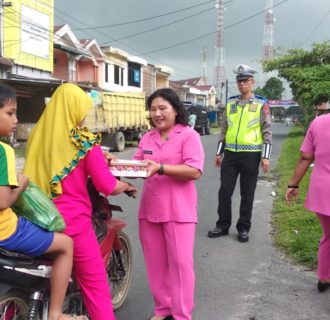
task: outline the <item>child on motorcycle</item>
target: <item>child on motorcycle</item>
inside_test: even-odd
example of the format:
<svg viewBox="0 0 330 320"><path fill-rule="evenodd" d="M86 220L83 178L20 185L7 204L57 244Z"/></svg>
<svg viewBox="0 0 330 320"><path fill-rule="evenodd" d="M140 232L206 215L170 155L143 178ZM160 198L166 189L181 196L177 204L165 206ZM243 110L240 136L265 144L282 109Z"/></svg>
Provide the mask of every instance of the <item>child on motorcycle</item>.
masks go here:
<svg viewBox="0 0 330 320"><path fill-rule="evenodd" d="M83 300L91 320L115 320L113 311L107 275L96 236L92 224L92 207L87 188L87 178L91 178L97 190L106 196L128 191L136 192L136 188L126 182L117 180L110 172L100 145L100 135L94 135L86 128L82 127L84 119L92 105L92 100L82 89L70 82L59 86L53 94L38 122L31 132L28 140L24 173L46 193L52 199L65 221L66 225L65 234L69 235L74 241L73 270L82 292Z"/></svg>
<svg viewBox="0 0 330 320"><path fill-rule="evenodd" d="M71 239L67 235L47 231L35 225L29 221L21 217L17 217L10 207L18 197L20 193L24 191L28 185L29 179L21 174L16 175L14 150L7 144L0 142L0 247L5 249L22 253L33 256L37 256L47 253L54 253L56 256L53 263L51 278L51 288L50 299L49 320L58 320L73 319L70 315L62 314L62 306L71 274L72 268L73 244ZM17 112L16 96L14 90L5 85L0 84L0 136L4 136L9 137L16 129L17 123L16 110ZM76 319L84 319L82 316Z"/></svg>

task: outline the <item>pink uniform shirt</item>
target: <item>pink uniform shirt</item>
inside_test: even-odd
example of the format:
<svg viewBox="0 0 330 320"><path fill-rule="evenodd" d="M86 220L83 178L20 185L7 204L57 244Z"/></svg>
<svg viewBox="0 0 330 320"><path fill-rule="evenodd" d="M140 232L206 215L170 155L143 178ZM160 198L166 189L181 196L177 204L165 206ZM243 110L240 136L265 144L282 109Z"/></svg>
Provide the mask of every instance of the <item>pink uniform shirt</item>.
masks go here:
<svg viewBox="0 0 330 320"><path fill-rule="evenodd" d="M97 190L107 196L113 191L116 185L117 181L110 171L104 157L100 146L96 145L90 150L84 158L80 160L76 168L65 177L62 181L62 194L57 198L53 200L57 208L62 215L66 223L65 233L69 235L73 235L81 232L91 225L91 216L92 208L87 188L87 178L90 176Z"/></svg>
<svg viewBox="0 0 330 320"><path fill-rule="evenodd" d="M330 137L330 114L326 114L318 117L311 123L303 143L300 150L305 153L313 154L315 159L315 165L311 174L309 187L305 203L305 207L309 210L324 215L330 216L330 203L329 192L330 170L330 149L329 145Z"/></svg>
<svg viewBox="0 0 330 320"><path fill-rule="evenodd" d="M180 222L192 222L197 223L197 195L194 180L182 181L170 176L154 174L153 176L145 180L139 208L139 219L146 219L151 222L167 222L171 221ZM188 126L177 124L172 130L166 140L162 142L159 131L155 128L144 135L133 158L141 160L146 159L150 159L160 163L171 165L185 164L201 171L202 173L204 162L204 152L199 135L195 130Z"/></svg>

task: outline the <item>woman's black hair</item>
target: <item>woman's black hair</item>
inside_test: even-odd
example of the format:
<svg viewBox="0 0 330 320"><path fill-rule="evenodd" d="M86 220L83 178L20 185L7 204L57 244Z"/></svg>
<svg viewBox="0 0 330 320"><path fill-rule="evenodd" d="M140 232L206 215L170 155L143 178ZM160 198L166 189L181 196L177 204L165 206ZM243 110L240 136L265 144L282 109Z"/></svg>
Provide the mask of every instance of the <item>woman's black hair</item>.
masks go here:
<svg viewBox="0 0 330 320"><path fill-rule="evenodd" d="M0 108L2 108L9 102L16 102L16 94L13 88L10 87L0 82Z"/></svg>
<svg viewBox="0 0 330 320"><path fill-rule="evenodd" d="M187 126L188 126L188 114L186 109L183 105L175 91L169 88L161 88L152 93L147 100L147 106L148 110L150 110L152 102L155 98L160 97L169 102L175 110L177 114L175 120L176 124L181 124ZM151 126L154 126L150 117L149 118L149 119Z"/></svg>

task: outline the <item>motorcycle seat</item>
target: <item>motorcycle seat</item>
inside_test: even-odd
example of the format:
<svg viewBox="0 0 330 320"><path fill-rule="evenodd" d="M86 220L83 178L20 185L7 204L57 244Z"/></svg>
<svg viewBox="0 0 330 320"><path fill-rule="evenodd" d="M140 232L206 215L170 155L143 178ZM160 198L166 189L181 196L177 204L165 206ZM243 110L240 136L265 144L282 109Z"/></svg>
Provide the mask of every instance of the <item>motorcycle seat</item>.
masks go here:
<svg viewBox="0 0 330 320"><path fill-rule="evenodd" d="M35 258L31 256L24 254L11 251L5 250L7 249L0 248L0 255L2 255L2 256L14 259L27 260L34 260Z"/></svg>
<svg viewBox="0 0 330 320"><path fill-rule="evenodd" d="M37 257L28 255L21 253L11 251L1 248L0 249L0 265L9 265L13 267L25 266L28 267L28 266L32 267L41 263L47 265L51 265L53 258L54 260L54 255L50 254L45 254Z"/></svg>

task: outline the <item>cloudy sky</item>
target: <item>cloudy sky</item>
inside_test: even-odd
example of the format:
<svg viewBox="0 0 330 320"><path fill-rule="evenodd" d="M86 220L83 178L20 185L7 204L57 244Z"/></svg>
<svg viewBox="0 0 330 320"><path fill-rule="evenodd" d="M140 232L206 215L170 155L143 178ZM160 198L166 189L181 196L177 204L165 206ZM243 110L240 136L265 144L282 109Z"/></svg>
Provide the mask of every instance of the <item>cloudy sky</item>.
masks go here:
<svg viewBox="0 0 330 320"><path fill-rule="evenodd" d="M68 23L79 38L96 38L99 44L105 44L120 48L131 54L145 58L149 63L166 65L174 69L176 73L170 78L174 80L202 76L202 60L200 51L204 46L207 50L207 73L210 84L212 83L214 63L216 22L215 1L201 0L123 0L119 1L103 0L84 1L78 0L55 0L55 24ZM264 21L264 12L266 5L266 0L225 0L225 14L224 18L225 32L225 39L226 71L229 81L234 81L234 76L232 70L235 65L242 63L250 65L259 71L262 52ZM273 0L275 21L274 26L274 48L297 48L310 49L312 43L330 39L330 0Z"/></svg>

